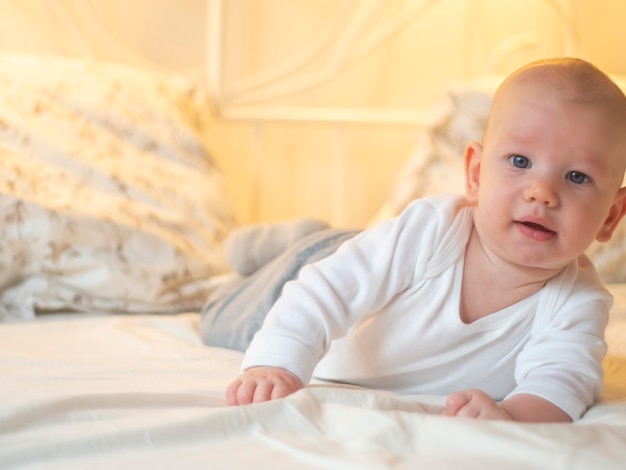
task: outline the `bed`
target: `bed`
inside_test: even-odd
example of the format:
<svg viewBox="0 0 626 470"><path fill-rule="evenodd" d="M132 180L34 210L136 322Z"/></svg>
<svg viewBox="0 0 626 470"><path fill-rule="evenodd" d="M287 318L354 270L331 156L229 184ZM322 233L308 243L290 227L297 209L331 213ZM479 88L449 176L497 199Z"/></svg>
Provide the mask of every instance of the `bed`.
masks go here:
<svg viewBox="0 0 626 470"><path fill-rule="evenodd" d="M626 385L624 380L626 323L626 290L621 286L612 289L618 295L607 337L611 346L605 365L607 375L602 399L576 424L528 424L458 420L437 416L443 399L431 396L401 396L344 386L316 383L281 401L242 407L226 407L223 389L238 371L241 352L203 346L197 333L198 315L194 312L177 315L128 315L62 316L51 320L5 325L0 331L3 348L0 467L5 468L402 468L618 469L624 467L626 432Z"/></svg>
<svg viewBox="0 0 626 470"><path fill-rule="evenodd" d="M595 245L589 250L615 299L606 333L608 347L602 396L575 424L529 424L467 420L439 416L445 396L405 396L316 380L294 395L278 401L239 407L226 407L224 388L238 373L242 352L203 345L198 331L203 307L235 276L224 253L225 239L243 226L303 216L320 218L335 226L365 226L395 215L413 198L463 188L459 152L467 139L479 137L498 76L455 77L424 94L435 101L401 109L384 106L313 106L250 81L233 84L223 61L220 38L238 30L231 17L251 4L209 1L203 11L210 26L206 46L209 53L203 73L178 73L144 63L28 51L0 52L0 241L0 468L66 469L129 468L307 468L621 469L626 467L626 226L622 225L610 243ZM280 132L330 140L327 159L309 149L291 159L303 162L296 175L328 175L319 205L296 204L273 208L288 187L261 178L273 174ZM368 201L361 197L368 187L349 152L364 150L350 139L373 138L380 126L386 137L402 141L388 161L389 184ZM406 2L376 34L391 38L391 27L404 28L445 2ZM573 41L569 2L538 2L558 15L549 21L565 22L565 35ZM316 104L332 95L327 89L312 97ZM514 51L510 43L497 54ZM282 145L292 154L294 145Z"/></svg>

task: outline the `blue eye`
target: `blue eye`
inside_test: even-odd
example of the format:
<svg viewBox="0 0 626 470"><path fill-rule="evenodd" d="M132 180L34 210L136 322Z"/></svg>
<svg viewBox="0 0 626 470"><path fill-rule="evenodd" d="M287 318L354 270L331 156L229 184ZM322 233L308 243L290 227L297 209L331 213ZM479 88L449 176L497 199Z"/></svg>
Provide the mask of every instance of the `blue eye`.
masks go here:
<svg viewBox="0 0 626 470"><path fill-rule="evenodd" d="M532 165L531 164L530 160L526 157L519 155L513 155L509 157L509 160L514 167L523 169L528 168Z"/></svg>
<svg viewBox="0 0 626 470"><path fill-rule="evenodd" d="M589 182L589 177L585 174L581 172L576 171L572 171L567 173L566 178L573 183L578 184L583 184Z"/></svg>

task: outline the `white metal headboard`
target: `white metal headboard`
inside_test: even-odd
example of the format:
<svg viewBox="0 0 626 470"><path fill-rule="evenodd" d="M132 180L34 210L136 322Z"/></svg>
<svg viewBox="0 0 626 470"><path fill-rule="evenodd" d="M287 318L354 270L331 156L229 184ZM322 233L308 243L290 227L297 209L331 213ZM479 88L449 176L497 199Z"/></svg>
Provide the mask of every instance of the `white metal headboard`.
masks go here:
<svg viewBox="0 0 626 470"><path fill-rule="evenodd" d="M402 108L398 109L294 107L278 107L266 104L274 98L318 85L337 76L348 67L368 55L441 0L406 0L391 18L380 24L375 22L375 14L379 6L388 0L373 0L365 2L358 0L344 0L335 17L324 31L308 46L294 57L289 58L272 68L229 84L223 83L224 29L224 10L225 0L207 0L207 11L208 17L206 74L208 86L215 106L222 118L229 119L259 121L305 121L339 123L371 123L418 124L423 123L426 116L423 110ZM535 32L530 31L506 37L494 50L477 52L486 56L483 73L487 75L497 68L499 62L516 50L533 47L538 41ZM579 44L571 0L543 0L554 9L562 20L563 31L564 55L577 56ZM320 69L308 75L293 77L291 73L322 50L333 47L332 59ZM469 0L468 17L476 16L479 2L475 0ZM356 31L363 30L365 25L373 27L365 37L356 38Z"/></svg>
<svg viewBox="0 0 626 470"><path fill-rule="evenodd" d="M264 127L266 123L286 122L295 123L326 123L334 129L334 141L332 165L332 196L333 204L331 222L340 225L346 219L345 190L342 183L346 175L346 162L344 129L346 125L393 125L422 127L430 120L431 110L412 108L372 108L300 106L278 106L271 103L284 95L319 85L339 75L347 68L367 56L442 0L406 0L399 5L393 14L382 21L376 17L376 12L388 0L342 0L335 16L312 42L292 57L252 76L237 79L235 83L224 83L225 31L225 10L228 0L207 0L207 46L206 73L207 85L218 116L224 120L249 122L253 129L250 145L253 171L259 172L264 162ZM539 39L530 31L508 37L490 51L483 51L478 47L472 48L479 57L469 58L484 64L481 68L486 75L497 68L498 64L517 50L533 47ZM563 24L564 55L576 55L578 51L578 39L571 2L567 0L543 0L557 13ZM292 73L313 57L323 52L331 58L310 73L296 75ZM480 13L480 0L466 0L467 23L473 22ZM253 198L258 191L258 187L252 190Z"/></svg>

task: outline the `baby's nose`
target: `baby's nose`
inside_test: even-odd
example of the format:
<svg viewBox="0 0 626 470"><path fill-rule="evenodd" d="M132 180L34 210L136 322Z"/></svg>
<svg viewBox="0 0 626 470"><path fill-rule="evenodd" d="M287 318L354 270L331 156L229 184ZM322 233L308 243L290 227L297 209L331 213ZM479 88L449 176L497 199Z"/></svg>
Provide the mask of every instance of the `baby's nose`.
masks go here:
<svg viewBox="0 0 626 470"><path fill-rule="evenodd" d="M541 179L536 179L527 187L524 196L527 201L532 202L536 202L551 208L557 206L559 201L558 194L553 185L549 181Z"/></svg>

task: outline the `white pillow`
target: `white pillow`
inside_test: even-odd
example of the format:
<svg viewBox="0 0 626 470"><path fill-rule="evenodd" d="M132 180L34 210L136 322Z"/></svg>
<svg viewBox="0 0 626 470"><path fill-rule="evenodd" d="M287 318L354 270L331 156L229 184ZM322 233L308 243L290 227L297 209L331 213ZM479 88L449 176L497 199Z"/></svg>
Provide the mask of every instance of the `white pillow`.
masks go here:
<svg viewBox="0 0 626 470"><path fill-rule="evenodd" d="M491 79L480 84L464 87L456 87L450 90L436 111L431 124L419 139L414 149L397 176L396 183L388 200L370 223L375 223L385 218L392 217L400 213L410 201L416 198L445 193L456 193L463 194L465 186L464 175L464 152L466 144L472 140L480 141L487 119L492 95L500 81ZM594 262L603 280L608 283L617 283L626 282L626 220L623 220L610 241L605 243L594 242L587 252ZM622 88L626 90L626 81L621 77L612 77Z"/></svg>
<svg viewBox="0 0 626 470"><path fill-rule="evenodd" d="M388 200L370 223L375 223L379 220L399 214L413 199L445 193L463 194L465 189L463 157L466 144L472 140L481 140L491 102L491 95L478 89L458 86L449 90L445 97L435 110L430 124L424 133L420 135L416 145L397 175L392 191Z"/></svg>
<svg viewBox="0 0 626 470"><path fill-rule="evenodd" d="M0 320L32 319L35 313L62 310L98 310L108 312L174 312L200 308L210 289L211 276L228 271L222 247L223 238L236 223L221 176L208 154L201 128L210 108L201 90L182 77L165 75L109 63L8 54L0 57Z"/></svg>

